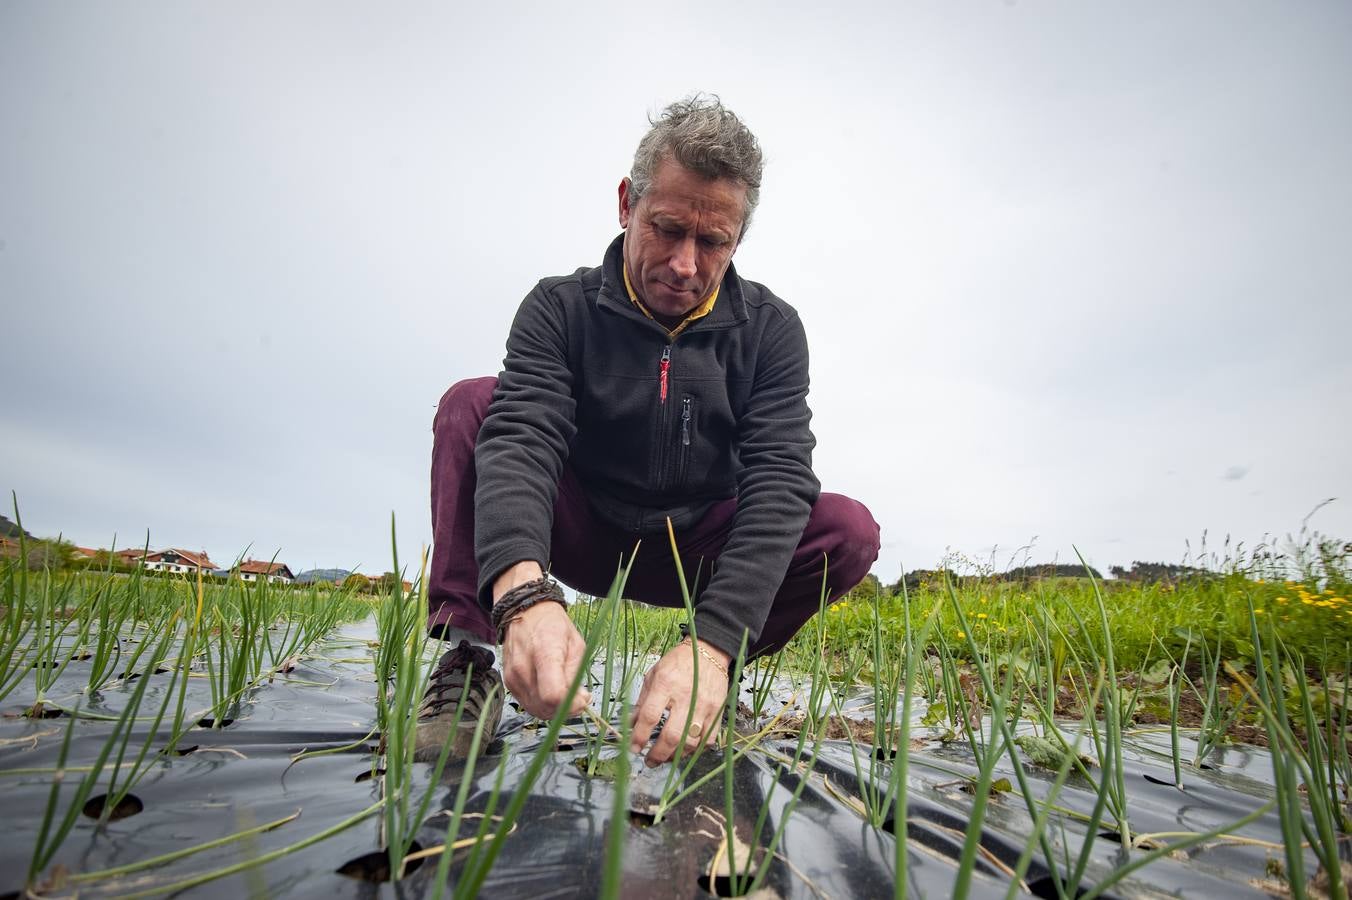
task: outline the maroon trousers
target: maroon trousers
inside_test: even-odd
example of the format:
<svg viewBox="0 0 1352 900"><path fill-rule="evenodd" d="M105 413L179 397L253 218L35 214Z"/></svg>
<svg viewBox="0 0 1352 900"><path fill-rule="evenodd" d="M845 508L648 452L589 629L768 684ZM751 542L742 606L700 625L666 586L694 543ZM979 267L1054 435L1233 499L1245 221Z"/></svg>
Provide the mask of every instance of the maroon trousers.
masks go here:
<svg viewBox="0 0 1352 900"><path fill-rule="evenodd" d="M442 397L435 417L431 477L431 509L434 544L429 583L429 629L435 634L448 624L464 629L491 643L495 638L488 615L476 602L479 573L474 554L475 444L497 381L493 376L456 382ZM863 579L879 553L879 528L865 505L843 495L822 493L815 505L759 637L751 644L749 658L782 648L820 607L825 563L830 602ZM570 467L566 466L557 493L552 530L550 572L560 581L583 594L606 596L622 557L629 560L638 538L596 517ZM681 607L683 602L669 539L665 532L644 536L625 587L625 596L654 606ZM728 536L736 508L735 498L715 503L698 523L676 535L682 563L695 603Z"/></svg>

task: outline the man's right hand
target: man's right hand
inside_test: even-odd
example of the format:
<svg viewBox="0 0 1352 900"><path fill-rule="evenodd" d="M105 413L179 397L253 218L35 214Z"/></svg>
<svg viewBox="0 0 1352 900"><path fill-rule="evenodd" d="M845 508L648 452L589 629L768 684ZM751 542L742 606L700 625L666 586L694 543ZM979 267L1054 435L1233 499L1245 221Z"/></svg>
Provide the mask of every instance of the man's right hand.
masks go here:
<svg viewBox="0 0 1352 900"><path fill-rule="evenodd" d="M503 671L505 686L527 712L544 719L552 718L566 699L568 690L580 666L585 648L585 640L559 603L543 602L524 610L507 626L503 648ZM495 599L518 583L531 579L519 577L530 572L515 572L527 564L518 564L495 583ZM569 708L570 715L578 713L590 703L590 693L585 684L580 686ZM528 564L535 569L535 577L539 577L538 565Z"/></svg>

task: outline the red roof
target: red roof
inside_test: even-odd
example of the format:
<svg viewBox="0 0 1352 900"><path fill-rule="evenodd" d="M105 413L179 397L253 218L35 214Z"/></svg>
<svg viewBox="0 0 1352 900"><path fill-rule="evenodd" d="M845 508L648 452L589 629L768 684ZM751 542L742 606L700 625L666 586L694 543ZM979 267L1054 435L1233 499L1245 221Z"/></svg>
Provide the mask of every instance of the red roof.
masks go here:
<svg viewBox="0 0 1352 900"><path fill-rule="evenodd" d="M171 548L155 552L144 558L149 562L162 562L165 556L172 553L176 555L189 565L201 569L215 569L219 567L208 558L206 551L195 552L176 548Z"/></svg>
<svg viewBox="0 0 1352 900"><path fill-rule="evenodd" d="M282 563L261 561L249 559L240 564L239 571L243 574L268 575L284 575L289 578L293 576L288 567Z"/></svg>

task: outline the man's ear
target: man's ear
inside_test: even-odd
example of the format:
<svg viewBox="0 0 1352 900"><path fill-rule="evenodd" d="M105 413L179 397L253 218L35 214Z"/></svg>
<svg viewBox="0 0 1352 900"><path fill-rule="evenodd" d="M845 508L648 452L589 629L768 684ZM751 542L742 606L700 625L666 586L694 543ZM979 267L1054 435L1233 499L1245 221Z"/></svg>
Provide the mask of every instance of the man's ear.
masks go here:
<svg viewBox="0 0 1352 900"><path fill-rule="evenodd" d="M633 211L630 199L631 180L626 175L621 181L618 187L619 217L619 223L621 227L627 229Z"/></svg>

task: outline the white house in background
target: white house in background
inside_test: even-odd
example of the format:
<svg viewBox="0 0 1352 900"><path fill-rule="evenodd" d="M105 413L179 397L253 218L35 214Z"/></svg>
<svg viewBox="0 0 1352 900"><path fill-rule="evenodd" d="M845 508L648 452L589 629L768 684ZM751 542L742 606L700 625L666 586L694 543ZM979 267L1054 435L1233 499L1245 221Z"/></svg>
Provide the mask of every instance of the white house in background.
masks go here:
<svg viewBox="0 0 1352 900"><path fill-rule="evenodd" d="M207 574L218 567L208 558L206 551L196 553L177 548L172 548L147 554L143 562L144 567L149 570L179 573L195 573L200 570Z"/></svg>
<svg viewBox="0 0 1352 900"><path fill-rule="evenodd" d="M255 581L265 578L271 582L282 583L293 583L294 575L287 565L281 563L256 560L245 560L238 566L237 570L242 581Z"/></svg>

